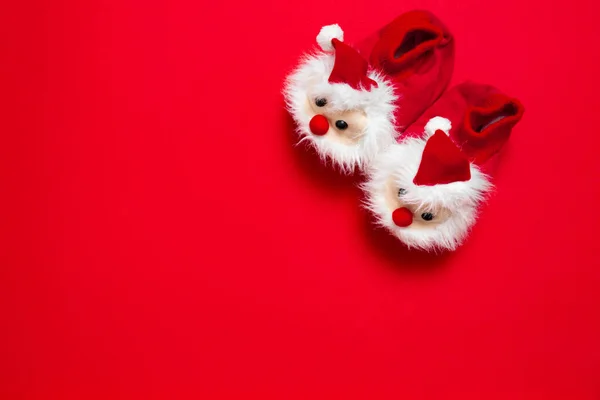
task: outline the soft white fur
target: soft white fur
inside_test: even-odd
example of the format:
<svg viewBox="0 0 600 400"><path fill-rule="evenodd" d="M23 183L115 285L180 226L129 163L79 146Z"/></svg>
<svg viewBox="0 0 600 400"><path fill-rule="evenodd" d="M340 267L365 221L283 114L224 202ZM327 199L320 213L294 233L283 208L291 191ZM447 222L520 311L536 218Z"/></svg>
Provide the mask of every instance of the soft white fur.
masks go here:
<svg viewBox="0 0 600 400"><path fill-rule="evenodd" d="M441 130L448 135L452 127L450 120L439 116L437 116L430 119L424 128L426 134L429 136L433 135L437 130Z"/></svg>
<svg viewBox="0 0 600 400"><path fill-rule="evenodd" d="M418 248L431 251L442 249L454 250L463 242L476 219L478 206L492 188L489 178L479 170L477 166L471 164L471 180L464 182L455 182L447 184L431 186L419 186L412 183L419 167L425 143L432 133L427 133L421 138L410 138L392 146L378 157L369 170L367 180L362 186L367 196L366 207L373 212L379 224L387 229L410 248ZM417 229L411 226L404 228L396 226L392 219L393 211L386 201L387 184L391 176L401 188L407 189L407 193L400 200L417 208L414 218L420 218L420 213L429 212L437 207L445 207L452 211L450 217L438 225Z"/></svg>
<svg viewBox="0 0 600 400"><path fill-rule="evenodd" d="M330 84L328 80L334 65L335 57L333 53L318 52L304 56L299 66L287 77L284 91L287 107L297 124L297 129L302 141L306 141L312 145L324 161L329 159L345 173L352 173L356 167L363 169L373 160L376 155L394 143L397 135L394 125L394 103L396 99L392 85L376 72L369 72L369 77L378 83L378 87L370 90L356 90L346 84ZM309 107L309 102L314 102L317 97L327 98L328 106L340 111L356 109L363 110L367 117L367 126L363 136L357 144L353 145L344 144L331 139L329 135L317 136L310 133L309 122L315 114Z"/></svg>
<svg viewBox="0 0 600 400"><path fill-rule="evenodd" d="M341 28L338 24L335 24L322 27L317 37L317 42L323 51L330 52L335 51L331 41L335 38L343 42L344 34Z"/></svg>

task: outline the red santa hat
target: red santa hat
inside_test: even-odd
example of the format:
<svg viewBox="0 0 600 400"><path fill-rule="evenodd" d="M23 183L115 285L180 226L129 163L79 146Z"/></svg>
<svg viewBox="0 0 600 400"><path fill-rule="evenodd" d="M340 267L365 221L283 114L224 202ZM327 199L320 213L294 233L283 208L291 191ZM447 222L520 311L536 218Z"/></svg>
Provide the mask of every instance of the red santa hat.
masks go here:
<svg viewBox="0 0 600 400"><path fill-rule="evenodd" d="M335 52L335 60L333 68L329 78L329 83L340 83L347 84L355 90L365 90L370 91L372 87L378 88L378 83L368 77L368 72L369 66L367 61L353 48L343 42L343 32L338 24L323 27L317 37L317 41L322 50L328 52Z"/></svg>
<svg viewBox="0 0 600 400"><path fill-rule="evenodd" d="M443 130L437 130L426 142L419 167L413 181L416 185L425 186L432 186L440 184L445 184L462 181L469 181L471 177L470 163L468 159Z"/></svg>

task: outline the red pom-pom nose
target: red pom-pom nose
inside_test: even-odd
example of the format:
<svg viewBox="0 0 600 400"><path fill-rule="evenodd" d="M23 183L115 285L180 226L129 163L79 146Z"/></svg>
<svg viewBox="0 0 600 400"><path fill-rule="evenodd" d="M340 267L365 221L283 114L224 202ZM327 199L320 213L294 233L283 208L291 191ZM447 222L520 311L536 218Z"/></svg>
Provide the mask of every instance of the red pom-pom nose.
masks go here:
<svg viewBox="0 0 600 400"><path fill-rule="evenodd" d="M322 115L315 115L311 120L309 124L310 129L313 134L321 136L326 134L328 131L329 127L329 123L326 117Z"/></svg>
<svg viewBox="0 0 600 400"><path fill-rule="evenodd" d="M400 227L406 227L412 224L413 218L413 214L407 207L403 207L395 210L392 215L393 222Z"/></svg>

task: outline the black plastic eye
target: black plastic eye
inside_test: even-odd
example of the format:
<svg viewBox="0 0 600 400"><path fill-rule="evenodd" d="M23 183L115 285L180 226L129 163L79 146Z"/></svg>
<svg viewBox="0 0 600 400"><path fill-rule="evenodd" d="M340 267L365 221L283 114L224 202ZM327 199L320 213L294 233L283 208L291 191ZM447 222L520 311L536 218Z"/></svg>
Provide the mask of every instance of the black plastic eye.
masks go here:
<svg viewBox="0 0 600 400"><path fill-rule="evenodd" d="M324 98L317 98L315 102L315 104L319 107L323 107L327 104L327 100Z"/></svg>
<svg viewBox="0 0 600 400"><path fill-rule="evenodd" d="M430 221L434 219L434 215L432 213L426 212L421 214L421 218L426 221Z"/></svg>
<svg viewBox="0 0 600 400"><path fill-rule="evenodd" d="M407 193L407 190L403 188L400 188L398 191L398 196L400 197Z"/></svg>
<svg viewBox="0 0 600 400"><path fill-rule="evenodd" d="M348 126L347 122L342 120L337 120L335 124L338 129L343 130L347 129L348 127Z"/></svg>

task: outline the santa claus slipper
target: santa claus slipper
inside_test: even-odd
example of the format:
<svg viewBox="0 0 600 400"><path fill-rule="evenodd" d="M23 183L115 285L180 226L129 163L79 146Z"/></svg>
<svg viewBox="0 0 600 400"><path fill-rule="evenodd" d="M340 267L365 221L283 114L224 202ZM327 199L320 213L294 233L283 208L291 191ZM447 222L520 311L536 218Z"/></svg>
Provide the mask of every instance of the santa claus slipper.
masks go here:
<svg viewBox="0 0 600 400"><path fill-rule="evenodd" d="M507 96L491 86L467 82L449 90L408 129L401 141L393 145L377 157L368 172L368 178L363 185L367 206L374 214L379 224L387 229L408 247L426 250L454 250L463 242L475 221L479 207L492 187L489 167L509 137L513 128L523 116L524 108L518 100Z"/></svg>
<svg viewBox="0 0 600 400"><path fill-rule="evenodd" d="M397 19L361 45L364 52L372 53L375 68L371 68L364 57L352 47L343 42L343 32L337 24L323 27L316 39L322 50L306 56L299 65L287 78L284 93L288 108L298 127L299 135L316 149L322 159L329 159L343 171L350 173L369 164L378 153L395 142L401 128L433 102L447 84L451 74L453 57L453 48L450 35L429 13L415 12L411 18ZM415 104L411 105L411 95Z"/></svg>

